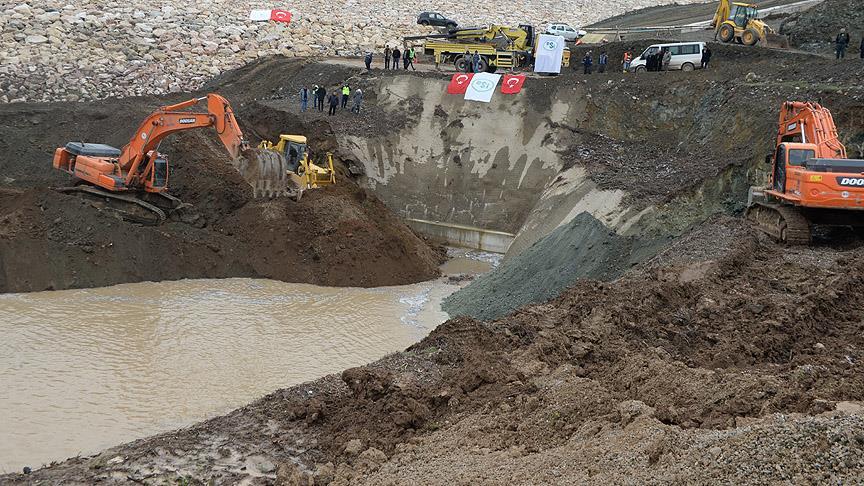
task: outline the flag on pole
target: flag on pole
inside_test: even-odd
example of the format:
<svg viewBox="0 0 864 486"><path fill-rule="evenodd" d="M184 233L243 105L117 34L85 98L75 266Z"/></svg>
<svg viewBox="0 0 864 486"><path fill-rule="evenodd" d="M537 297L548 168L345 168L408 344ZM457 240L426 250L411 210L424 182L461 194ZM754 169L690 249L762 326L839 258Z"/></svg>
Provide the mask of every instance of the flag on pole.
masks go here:
<svg viewBox="0 0 864 486"><path fill-rule="evenodd" d="M565 43L565 39L560 36L541 34L538 39L535 60L535 72L548 73L560 73Z"/></svg>
<svg viewBox="0 0 864 486"><path fill-rule="evenodd" d="M286 10L276 9L271 11L271 15L270 19L277 22L290 23L292 16L290 12Z"/></svg>
<svg viewBox="0 0 864 486"><path fill-rule="evenodd" d="M289 11L280 9L255 9L250 12L249 20L260 22L273 21L286 23L290 23L292 15Z"/></svg>
<svg viewBox="0 0 864 486"><path fill-rule="evenodd" d="M523 74L517 75L505 74L502 82L501 93L504 94L515 94L520 92L527 77Z"/></svg>
<svg viewBox="0 0 864 486"><path fill-rule="evenodd" d="M489 73L477 73L472 78L466 91L464 99L473 101L490 102L501 75Z"/></svg>
<svg viewBox="0 0 864 486"><path fill-rule="evenodd" d="M471 73L455 73L447 87L447 94L462 94L464 95L472 78L474 75Z"/></svg>

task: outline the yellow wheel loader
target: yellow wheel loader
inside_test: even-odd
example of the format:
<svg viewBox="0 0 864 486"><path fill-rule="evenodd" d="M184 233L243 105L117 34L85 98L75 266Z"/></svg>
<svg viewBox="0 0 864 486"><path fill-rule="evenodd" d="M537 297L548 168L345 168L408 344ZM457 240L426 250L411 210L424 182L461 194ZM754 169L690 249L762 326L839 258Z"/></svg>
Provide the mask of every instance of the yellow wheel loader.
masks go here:
<svg viewBox="0 0 864 486"><path fill-rule="evenodd" d="M720 0L719 4L712 21L711 26L715 31L715 37L725 43L736 42L751 46L761 41L763 46L788 48L788 41L785 36L778 34L764 22L758 19L758 9L756 4L732 2L728 0Z"/></svg>
<svg viewBox="0 0 864 486"><path fill-rule="evenodd" d="M332 153L327 152L324 166L318 165L309 160L309 156L307 148L307 137L300 135L291 135L281 134L276 144L266 140L261 142L257 148L276 153L286 160L286 177L290 177L302 190L316 188L336 183Z"/></svg>

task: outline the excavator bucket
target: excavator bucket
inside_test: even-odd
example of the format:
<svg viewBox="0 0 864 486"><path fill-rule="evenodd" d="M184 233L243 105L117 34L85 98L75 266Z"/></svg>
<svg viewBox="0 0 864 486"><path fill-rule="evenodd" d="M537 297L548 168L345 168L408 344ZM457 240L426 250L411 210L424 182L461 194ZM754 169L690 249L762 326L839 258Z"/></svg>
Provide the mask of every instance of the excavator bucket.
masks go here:
<svg viewBox="0 0 864 486"><path fill-rule="evenodd" d="M302 195L304 188L301 177L289 170L287 160L279 153L271 150L255 149L250 149L243 152L240 157L234 159L233 165L248 183L252 186L254 197L259 198L271 198L283 196L291 197L298 201Z"/></svg>

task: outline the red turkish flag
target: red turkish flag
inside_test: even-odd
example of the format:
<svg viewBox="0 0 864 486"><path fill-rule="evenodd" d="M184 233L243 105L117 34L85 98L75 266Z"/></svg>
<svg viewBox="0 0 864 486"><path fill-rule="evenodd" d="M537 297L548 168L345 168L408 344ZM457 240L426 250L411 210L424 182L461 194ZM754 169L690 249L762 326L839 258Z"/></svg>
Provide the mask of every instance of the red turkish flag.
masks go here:
<svg viewBox="0 0 864 486"><path fill-rule="evenodd" d="M270 20L278 22L290 23L292 15L289 11L285 10L274 9L271 12Z"/></svg>
<svg viewBox="0 0 864 486"><path fill-rule="evenodd" d="M527 77L523 74L518 75L514 75L506 74L503 78L501 89L501 94L515 94L520 92Z"/></svg>
<svg viewBox="0 0 864 486"><path fill-rule="evenodd" d="M447 94L465 94L473 76L473 73L457 73L453 75L453 76L447 88Z"/></svg>

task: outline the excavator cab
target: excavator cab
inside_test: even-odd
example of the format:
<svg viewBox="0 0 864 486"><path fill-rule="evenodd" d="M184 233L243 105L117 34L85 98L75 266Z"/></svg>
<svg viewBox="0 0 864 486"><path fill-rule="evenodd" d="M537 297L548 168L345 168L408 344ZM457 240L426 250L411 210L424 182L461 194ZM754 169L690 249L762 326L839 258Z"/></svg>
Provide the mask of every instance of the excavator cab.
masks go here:
<svg viewBox="0 0 864 486"><path fill-rule="evenodd" d="M163 157L159 156L154 161L153 167L152 188L156 190L159 190L167 188L168 172L168 165L167 160Z"/></svg>
<svg viewBox="0 0 864 486"><path fill-rule="evenodd" d="M794 171L796 176L808 166L807 162L812 159L816 159L816 148L814 144L800 143L793 142L787 143L781 143L777 148L774 155L771 179L773 189L778 192L785 193L787 189L787 172Z"/></svg>

